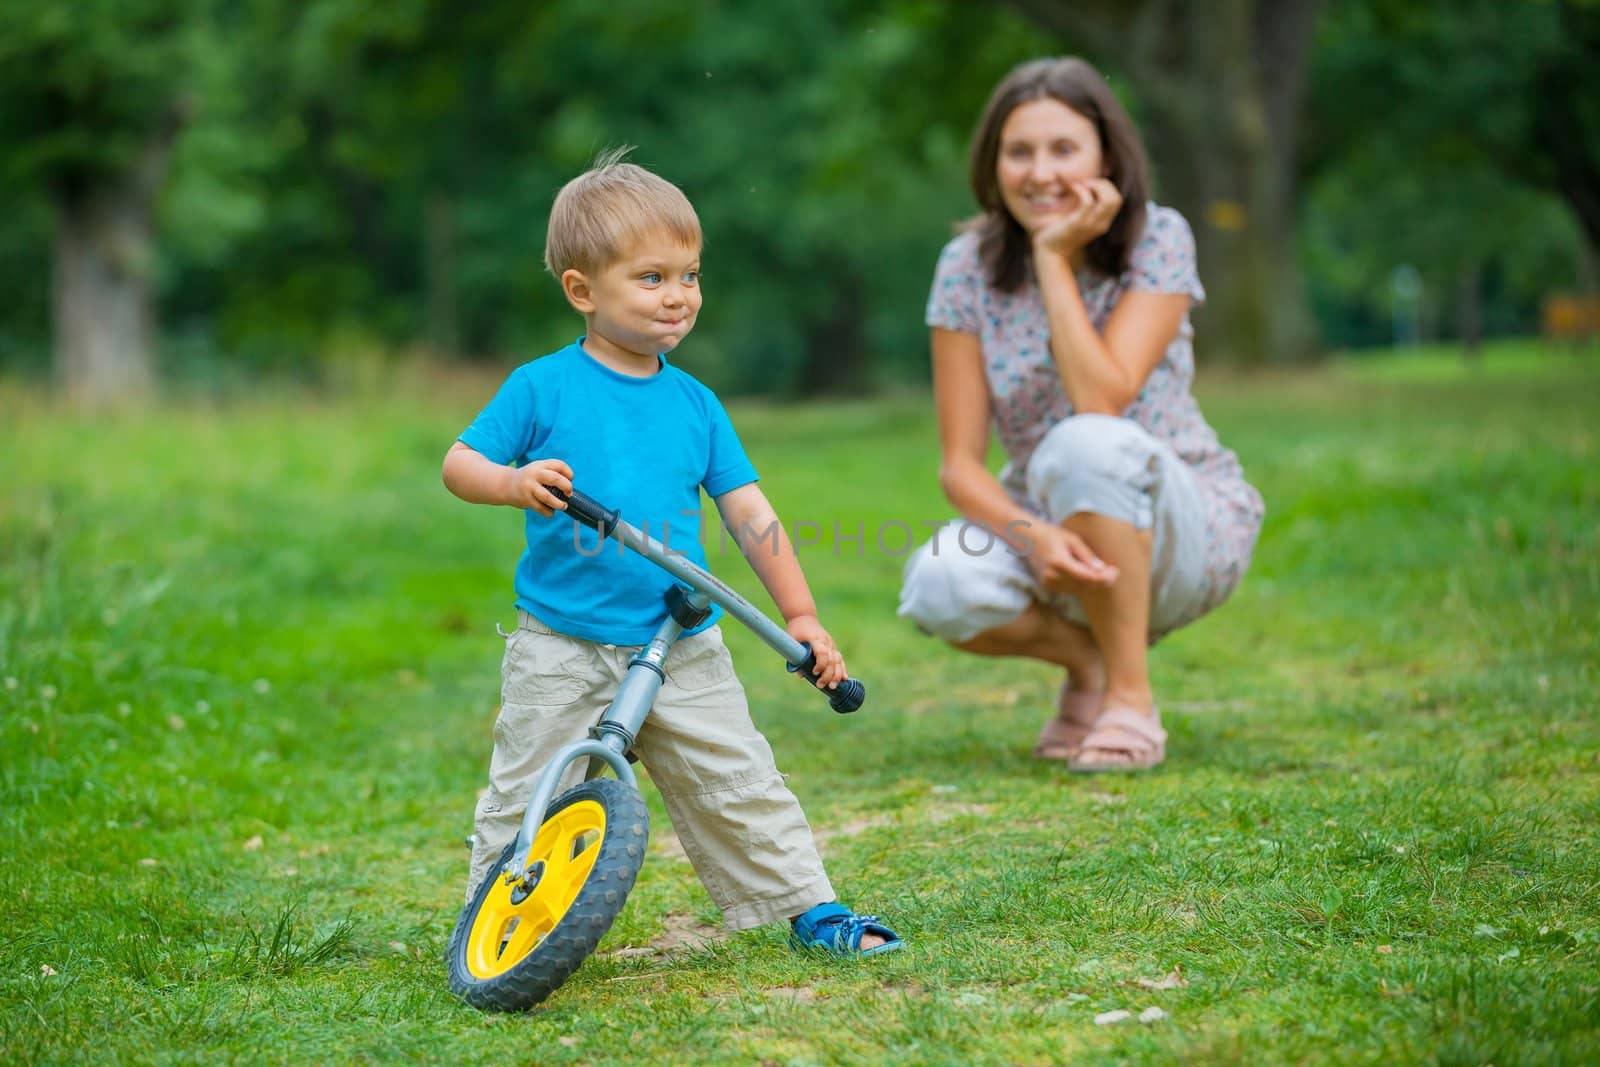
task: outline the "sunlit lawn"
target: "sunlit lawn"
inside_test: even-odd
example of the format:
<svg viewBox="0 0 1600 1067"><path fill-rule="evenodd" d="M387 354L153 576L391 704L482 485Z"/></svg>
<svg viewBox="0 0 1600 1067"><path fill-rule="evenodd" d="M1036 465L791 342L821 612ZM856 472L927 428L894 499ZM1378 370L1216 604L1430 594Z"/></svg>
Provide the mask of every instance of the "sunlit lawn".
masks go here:
<svg viewBox="0 0 1600 1067"><path fill-rule="evenodd" d="M1057 679L1040 666L956 656L893 618L905 526L945 517L926 395L804 409L734 404L734 417L781 513L823 531L804 558L828 623L871 692L861 714L837 718L746 633L726 627L749 691L847 902L890 918L908 949L864 964L796 957L776 929L724 937L649 788L654 838L642 880L602 951L545 1005L527 1016L484 1016L449 997L441 956L461 895L472 804L485 772L520 517L456 502L438 483L438 458L493 383L438 381L351 403L264 398L136 416L74 417L15 387L0 398L0 1062L1037 1064L1075 1061L1577 1063L1600 1061L1600 724L1600 357L1510 347L1471 371L1450 354L1204 383L1205 409L1267 497L1269 516L1253 572L1222 612L1159 646L1153 665L1171 739L1168 764L1146 777L1077 779L1028 755ZM758 588L737 557L716 566L752 595Z"/></svg>

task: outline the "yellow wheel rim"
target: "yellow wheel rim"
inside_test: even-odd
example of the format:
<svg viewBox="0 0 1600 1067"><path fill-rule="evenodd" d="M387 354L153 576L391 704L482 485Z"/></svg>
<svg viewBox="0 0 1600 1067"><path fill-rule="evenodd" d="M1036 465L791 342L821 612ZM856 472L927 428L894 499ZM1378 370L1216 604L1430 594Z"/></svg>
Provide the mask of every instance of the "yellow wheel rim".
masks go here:
<svg viewBox="0 0 1600 1067"><path fill-rule="evenodd" d="M528 870L542 862L545 866L536 886L519 904L511 902L515 883L508 885L500 871L491 873L491 887L474 920L466 945L466 969L477 979L491 979L505 973L528 956L554 928L573 903L596 862L605 830L605 809L595 800L582 800L565 808L542 823L528 857Z"/></svg>

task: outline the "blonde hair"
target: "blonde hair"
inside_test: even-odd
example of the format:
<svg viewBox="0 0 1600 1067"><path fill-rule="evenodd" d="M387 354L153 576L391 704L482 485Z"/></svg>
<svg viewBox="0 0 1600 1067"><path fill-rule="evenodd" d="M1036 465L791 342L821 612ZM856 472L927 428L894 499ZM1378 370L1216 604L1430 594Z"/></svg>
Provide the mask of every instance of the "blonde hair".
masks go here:
<svg viewBox="0 0 1600 1067"><path fill-rule="evenodd" d="M547 267L558 279L569 268L589 272L602 270L626 255L629 249L650 236L664 236L690 248L699 248L703 239L699 219L684 193L670 182L637 165L622 161L632 148L625 146L603 152L590 168L567 183L556 196L550 215L544 259Z"/></svg>

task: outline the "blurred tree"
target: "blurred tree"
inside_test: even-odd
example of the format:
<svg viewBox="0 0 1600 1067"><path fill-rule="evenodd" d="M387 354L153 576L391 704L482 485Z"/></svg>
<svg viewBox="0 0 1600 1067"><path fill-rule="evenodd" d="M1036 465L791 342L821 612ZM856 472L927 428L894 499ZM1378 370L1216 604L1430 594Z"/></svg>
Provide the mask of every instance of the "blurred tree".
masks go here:
<svg viewBox="0 0 1600 1067"><path fill-rule="evenodd" d="M1310 41L1322 0L1226 0L1204 5L1155 0L1007 0L1011 6L1068 41L1103 68L1124 73L1142 107L1136 110L1158 180L1157 196L1186 214L1196 231L1202 277L1208 289L1207 334L1222 354L1241 362L1298 360L1315 351L1316 338L1297 258L1295 244L1297 151Z"/></svg>
<svg viewBox="0 0 1600 1067"><path fill-rule="evenodd" d="M964 142L990 85L1015 62L1062 47L1015 13L939 0L778 0L756 7L730 0L629 0L459 6L439 0L133 0L0 8L0 181L17 206L0 248L0 360L14 367L45 296L30 257L43 252L45 218L56 220L58 248L91 250L94 306L58 273L54 287L60 373L73 387L119 393L149 380L152 288L160 299L167 370L222 382L265 369L317 376L345 361L380 374L385 354L423 340L437 353L520 359L570 340L581 328L542 269L543 225L555 190L607 144L636 144L635 159L684 186L706 227L707 311L680 359L718 386L736 391L857 393L882 381L926 375L926 336L921 314L935 257L951 222L973 210L965 187ZM82 358L80 351L116 353L116 371ZM68 224L111 214L120 225L87 228ZM76 344L71 331L90 333L98 346Z"/></svg>
<svg viewBox="0 0 1600 1067"><path fill-rule="evenodd" d="M1020 20L928 0L902 0L864 5L846 0L777 0L756 10L729 0L624 0L610 5L550 4L531 12L498 4L465 12L436 0L403 0L378 10L352 0L317 0L301 7L263 2L273 24L261 38L292 42L277 74L247 79L263 88L250 111L277 114L288 150L263 196L272 222L238 247L223 290L208 294L204 278L176 290L220 303L229 348L291 350L364 332L386 344L421 336L471 354L541 351L570 339L581 329L541 267L544 219L555 190L608 144L637 145L633 158L684 186L706 226L707 307L701 325L679 356L691 370L736 391L854 394L888 377L925 374L926 344L920 309L946 223L964 212L962 141L989 82L1038 47L1038 34Z"/></svg>
<svg viewBox="0 0 1600 1067"><path fill-rule="evenodd" d="M528 71L518 71L520 41L546 32L553 7L532 10L497 3L465 10L434 0L401 0L377 6L352 0L258 1L253 7L254 37L285 43L245 58L242 78L251 88L246 110L277 156L257 191L270 224L245 233L224 276L190 305L198 313L209 305L218 317L224 345L269 365L294 365L423 340L439 354L492 346L500 340L493 323L505 317L539 252L527 244L528 187L552 172L539 151L540 122L560 101L561 53L556 51ZM516 250L510 258L497 253L508 243Z"/></svg>
<svg viewBox="0 0 1600 1067"><path fill-rule="evenodd" d="M1332 9L1319 28L1305 163L1310 180L1308 254L1323 294L1348 303L1377 303L1374 291L1396 262L1414 262L1423 273L1436 311L1451 321L1470 353L1485 330L1527 330L1540 294L1577 273L1582 239L1600 250L1600 5L1555 0L1346 0Z"/></svg>
<svg viewBox="0 0 1600 1067"><path fill-rule="evenodd" d="M714 298L724 277L734 301L720 307L708 302L708 322L724 340L721 358L736 389L855 395L885 376L925 375L927 355L922 313L938 248L951 235L947 224L972 209L965 187L964 141L990 83L1012 63L1034 53L1039 35L1020 20L924 0L864 5L852 0L774 0L757 18L746 5L720 0L700 6L704 19L692 33L682 77L685 90L666 105L665 140L642 130L637 142L650 154L680 143L694 146L671 165L702 211L708 234L708 290Z"/></svg>
<svg viewBox="0 0 1600 1067"><path fill-rule="evenodd" d="M10 183L42 185L48 194L53 224L51 305L57 378L74 397L95 402L147 392L153 381L154 217L175 142L194 110L206 52L218 44L210 37L201 0L87 0L71 5L7 3L0 8L0 160Z"/></svg>
<svg viewBox="0 0 1600 1067"><path fill-rule="evenodd" d="M682 357L718 384L740 390L853 393L874 383L880 353L903 372L926 362L919 310L945 222L962 211L960 132L986 80L1038 42L1020 21L951 10L937 0L904 0L878 5L780 0L757 11L725 0L629 0L611 5L551 4L532 12L501 4L465 11L435 0L404 0L379 8L347 0L292 5L260 0L255 38L289 43L241 57L241 82L255 88L244 111L277 158L256 192L270 221L233 243L230 264L193 264L172 287L174 299L195 315L216 307L227 347L271 364L297 363L296 352L398 342L426 336L437 351L540 351L571 338L579 329L552 282L540 277L544 219L555 190L607 144L636 144L635 158L686 187L707 228L708 310ZM939 70L925 57L947 52L965 55Z"/></svg>
<svg viewBox="0 0 1600 1067"><path fill-rule="evenodd" d="M1558 278L1573 277L1581 236L1564 204L1551 194L1512 182L1477 159L1431 155L1420 145L1414 150L1377 136L1320 171L1307 187L1301 237L1312 298L1329 343L1345 347L1400 343L1394 325L1393 271L1407 265L1419 272L1423 288L1420 310L1425 339L1444 334L1460 338L1469 355L1484 335L1528 332L1536 326L1538 299Z"/></svg>
<svg viewBox="0 0 1600 1067"><path fill-rule="evenodd" d="M1525 56L1522 72L1534 92L1529 120L1533 156L1527 167L1500 156L1508 173L1525 173L1534 181L1556 190L1567 200L1584 229L1591 252L1600 253L1600 3L1562 0L1554 5L1554 26L1543 31L1529 30L1535 46ZM1524 0L1515 7L1544 9L1529 13L1547 16L1551 5Z"/></svg>

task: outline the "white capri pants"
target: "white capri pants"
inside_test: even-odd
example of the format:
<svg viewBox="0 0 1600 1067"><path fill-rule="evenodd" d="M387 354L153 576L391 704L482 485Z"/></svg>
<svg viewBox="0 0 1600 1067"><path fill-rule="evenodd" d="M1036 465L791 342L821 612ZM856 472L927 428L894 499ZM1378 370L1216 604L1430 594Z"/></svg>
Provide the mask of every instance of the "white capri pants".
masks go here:
<svg viewBox="0 0 1600 1067"><path fill-rule="evenodd" d="M1062 421L1045 435L1028 463L1024 507L1055 524L1084 511L1118 519L1152 532L1150 641L1199 617L1206 609L1206 503L1199 480L1171 447L1128 418L1083 413ZM1014 620L1036 601L1053 607L1070 620L1087 627L1088 619L1076 597L1045 589L1038 583L1023 556L1000 538L959 530L960 519L913 553L906 563L898 612L926 632L951 642L962 642Z"/></svg>

